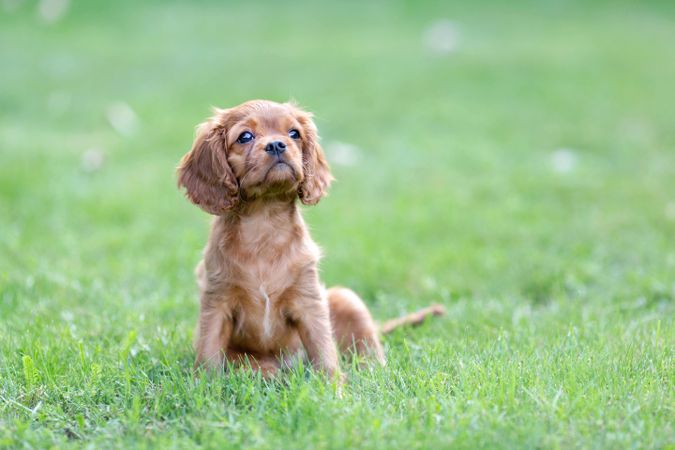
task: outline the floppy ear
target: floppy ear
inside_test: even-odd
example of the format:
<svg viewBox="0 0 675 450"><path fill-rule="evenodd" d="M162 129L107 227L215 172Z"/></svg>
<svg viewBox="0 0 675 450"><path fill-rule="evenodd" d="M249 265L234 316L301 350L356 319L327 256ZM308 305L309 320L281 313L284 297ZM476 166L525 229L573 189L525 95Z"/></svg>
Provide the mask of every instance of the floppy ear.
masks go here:
<svg viewBox="0 0 675 450"><path fill-rule="evenodd" d="M178 176L178 186L186 188L186 196L195 204L208 213L216 215L220 215L236 206L239 200L239 189L237 181L227 160L225 135L226 129L214 119L202 124L198 129L197 136L190 152L183 157L177 170Z"/></svg>
<svg viewBox="0 0 675 450"><path fill-rule="evenodd" d="M319 140L316 126L313 121L311 114L295 108L297 120L299 121L303 129L302 137L303 141L303 166L304 178L298 189L299 198L304 205L314 205L325 195L333 179L329 167L322 149L318 141Z"/></svg>

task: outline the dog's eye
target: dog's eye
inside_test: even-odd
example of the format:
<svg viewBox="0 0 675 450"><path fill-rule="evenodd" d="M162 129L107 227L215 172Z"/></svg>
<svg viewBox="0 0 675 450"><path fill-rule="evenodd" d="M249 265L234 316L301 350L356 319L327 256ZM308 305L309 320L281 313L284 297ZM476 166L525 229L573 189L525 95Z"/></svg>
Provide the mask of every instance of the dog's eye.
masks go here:
<svg viewBox="0 0 675 450"><path fill-rule="evenodd" d="M254 135L250 132L246 131L246 132L241 133L237 139L236 142L242 144L247 143L254 139Z"/></svg>
<svg viewBox="0 0 675 450"><path fill-rule="evenodd" d="M288 133L289 137L290 137L293 139L300 139L300 134L298 130L296 129L291 129Z"/></svg>

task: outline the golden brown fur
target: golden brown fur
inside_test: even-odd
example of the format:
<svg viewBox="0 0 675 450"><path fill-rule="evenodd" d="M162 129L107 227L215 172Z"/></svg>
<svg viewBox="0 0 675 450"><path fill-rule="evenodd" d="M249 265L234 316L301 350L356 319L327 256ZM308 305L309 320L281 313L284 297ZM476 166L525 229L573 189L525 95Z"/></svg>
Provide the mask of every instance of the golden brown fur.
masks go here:
<svg viewBox="0 0 675 450"><path fill-rule="evenodd" d="M221 368L224 361L250 364L266 376L274 374L287 358L291 358L303 349L313 365L331 375L339 374L336 341L341 351L353 350L384 364L385 360L376 325L362 300L353 292L345 288L324 289L319 280L317 266L321 253L311 238L297 206L296 199L307 205L315 204L324 196L332 178L310 114L289 103L281 104L257 99L230 109L216 111L212 118L200 126L192 150L183 157L178 169L179 185L185 187L187 198L215 217L204 255L196 271L200 293L200 313L195 344L197 353L196 363ZM388 328L419 321L432 311L401 319Z"/></svg>

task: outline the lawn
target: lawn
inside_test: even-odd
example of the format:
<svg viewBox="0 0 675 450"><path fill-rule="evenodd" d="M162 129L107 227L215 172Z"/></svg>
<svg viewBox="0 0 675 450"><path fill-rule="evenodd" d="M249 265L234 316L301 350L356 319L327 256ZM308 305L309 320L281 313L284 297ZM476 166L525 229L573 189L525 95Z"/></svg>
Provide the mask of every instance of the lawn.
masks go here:
<svg viewBox="0 0 675 450"><path fill-rule="evenodd" d="M674 448L675 432L675 3L663 1L421 2L404 1L223 4L219 2L84 2L42 1L5 1L0 10L0 448L363 448ZM271 383L245 372L193 379L191 342L197 313L197 291L192 273L207 237L209 217L186 201L175 185L174 168L212 106L230 106L251 98L294 99L314 112L337 180L327 198L304 214L325 254L321 267L324 283L349 285L363 296L377 319L386 319L436 301L445 305L449 314L415 329L402 329L385 338L388 366L362 371L344 364L349 380L343 392L302 366Z"/></svg>

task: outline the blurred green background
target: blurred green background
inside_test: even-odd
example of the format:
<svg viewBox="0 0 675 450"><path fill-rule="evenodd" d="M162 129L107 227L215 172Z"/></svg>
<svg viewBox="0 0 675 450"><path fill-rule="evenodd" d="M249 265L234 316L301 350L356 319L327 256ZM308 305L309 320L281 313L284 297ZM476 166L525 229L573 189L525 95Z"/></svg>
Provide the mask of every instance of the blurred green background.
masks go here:
<svg viewBox="0 0 675 450"><path fill-rule="evenodd" d="M170 446L343 447L661 447L673 445L673 322L675 282L675 3L667 1L367 2L103 2L3 0L0 15L0 445L44 447L51 445ZM314 113L336 180L329 197L305 212L314 237L326 252L321 274L326 284L346 284L361 293L377 318L384 319L434 301L446 304L448 317L386 338L390 366L380 371L351 373L345 398L338 399L315 380L281 385L234 376L192 385L190 339L198 307L193 272L207 236L209 218L185 200L175 185L174 169L194 138L194 126L209 116L211 106L228 107L253 98L296 101Z"/></svg>

